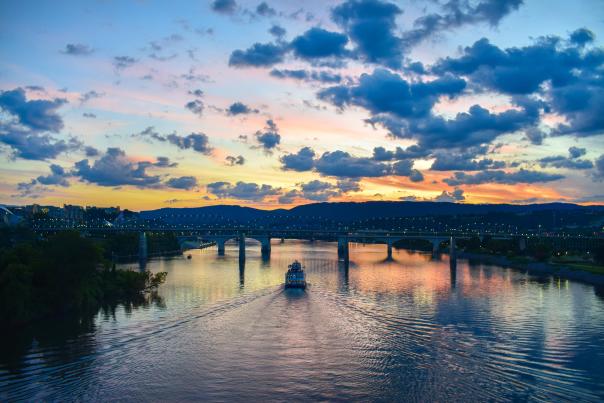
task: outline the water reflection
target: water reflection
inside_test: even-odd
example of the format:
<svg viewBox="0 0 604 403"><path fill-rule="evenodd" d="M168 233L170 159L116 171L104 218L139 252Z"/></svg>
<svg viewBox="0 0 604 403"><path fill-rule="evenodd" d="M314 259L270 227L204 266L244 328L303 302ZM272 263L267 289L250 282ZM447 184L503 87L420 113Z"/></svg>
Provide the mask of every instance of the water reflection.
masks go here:
<svg viewBox="0 0 604 403"><path fill-rule="evenodd" d="M604 303L601 289L550 277L535 277L523 272L459 260L450 262L447 253L433 261L431 253L394 250L389 261L384 245L350 245L350 259L339 261L334 243L274 241L269 259L261 253L260 244L248 244L245 261L239 258L238 242L229 242L222 257L213 249L191 251L192 259L176 258L149 261L147 267L153 271L168 271L168 279L154 302L106 307L91 317L71 323L40 324L39 329L2 344L6 351L0 355L0 400L152 400L303 400L395 400L446 401L565 400L596 401L604 396L604 371L599 364L604 357ZM306 291L281 288L287 265L296 258L305 265L310 288Z"/></svg>

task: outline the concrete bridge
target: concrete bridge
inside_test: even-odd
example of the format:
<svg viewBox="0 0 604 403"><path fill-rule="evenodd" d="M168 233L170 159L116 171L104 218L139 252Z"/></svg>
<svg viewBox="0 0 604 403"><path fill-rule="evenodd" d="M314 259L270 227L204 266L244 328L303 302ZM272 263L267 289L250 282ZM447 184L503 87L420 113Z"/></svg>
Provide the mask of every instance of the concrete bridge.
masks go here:
<svg viewBox="0 0 604 403"><path fill-rule="evenodd" d="M93 226L68 222L53 222L40 224L32 228L39 233L46 234L66 230L75 230L90 236L110 233L139 232L139 256L142 261L148 258L147 234L160 233L172 233L176 235L182 248L200 247L209 243L215 243L219 255L225 255L225 244L230 240L236 240L239 246L239 258L245 260L245 239L255 239L260 243L263 258L270 258L271 248L271 239L298 239L337 242L338 258L344 261L349 260L349 246L350 242L386 244L386 259L392 259L392 247L395 242L408 239L427 241L432 244L432 250L435 255L439 252L442 243L448 242L450 255L454 261L456 254L456 239L483 238L514 240L521 251L527 248L527 243L546 239L553 243L573 245L579 244L591 247L597 243L603 242L602 238L594 237L568 237L556 235L476 232L451 231L447 232L428 232L369 230L323 229L319 230L309 229L272 229L245 227L206 227L198 225L142 223L129 223L118 225Z"/></svg>

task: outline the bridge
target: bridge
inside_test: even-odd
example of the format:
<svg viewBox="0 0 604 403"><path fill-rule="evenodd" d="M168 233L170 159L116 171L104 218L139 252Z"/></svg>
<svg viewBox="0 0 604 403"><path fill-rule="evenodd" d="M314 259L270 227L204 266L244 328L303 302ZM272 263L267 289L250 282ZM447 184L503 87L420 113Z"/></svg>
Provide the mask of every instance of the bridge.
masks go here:
<svg viewBox="0 0 604 403"><path fill-rule="evenodd" d="M588 244L602 241L602 238L588 237L564 237L552 235L544 235L508 233L471 232L453 231L443 232L427 231L423 232L371 230L321 229L271 229L239 226L227 227L213 227L191 224L172 224L140 222L117 224L86 224L60 220L52 222L39 222L32 228L41 235L67 230L74 230L89 236L99 234L133 232L139 233L139 257L141 261L148 259L147 233L174 233L179 241L181 249L199 247L210 242L215 244L219 255L225 255L225 243L234 239L239 245L239 258L245 260L246 239L254 239L260 243L263 258L270 258L272 239L291 239L320 240L337 242L338 258L345 261L349 260L349 246L350 242L363 243L377 243L386 245L386 258L392 260L392 248L395 242L402 240L423 240L432 244L432 251L435 256L440 250L443 243L447 242L452 261L456 258L456 239L484 238L512 240L517 241L520 250L527 248L527 240L536 237L553 239L554 243L566 242Z"/></svg>

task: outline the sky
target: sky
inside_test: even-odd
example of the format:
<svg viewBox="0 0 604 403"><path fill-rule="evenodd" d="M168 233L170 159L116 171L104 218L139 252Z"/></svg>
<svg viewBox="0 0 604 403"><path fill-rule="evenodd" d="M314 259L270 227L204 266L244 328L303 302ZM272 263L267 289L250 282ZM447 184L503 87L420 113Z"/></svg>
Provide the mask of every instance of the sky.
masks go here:
<svg viewBox="0 0 604 403"><path fill-rule="evenodd" d="M228 204L275 208L325 201L426 200L466 203L541 203L558 201L604 205L604 3L600 0L569 1L507 0L449 0L245 1L241 0L189 1L19 1L0 1L0 203L11 205L29 204L118 206L136 210Z"/></svg>

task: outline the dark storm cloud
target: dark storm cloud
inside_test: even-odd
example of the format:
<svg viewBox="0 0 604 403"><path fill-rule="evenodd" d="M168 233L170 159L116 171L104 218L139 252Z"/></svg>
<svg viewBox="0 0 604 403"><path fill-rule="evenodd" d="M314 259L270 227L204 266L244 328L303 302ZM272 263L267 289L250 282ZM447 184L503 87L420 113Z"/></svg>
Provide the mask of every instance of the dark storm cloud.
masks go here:
<svg viewBox="0 0 604 403"><path fill-rule="evenodd" d="M455 172L454 176L450 178L444 179L444 182L452 186L465 185L474 185L488 183L513 184L522 183L535 183L556 181L565 177L559 174L550 174L550 173L521 169L518 171L509 173L501 170L490 170L479 172L475 174L467 174L464 172Z"/></svg>
<svg viewBox="0 0 604 403"><path fill-rule="evenodd" d="M209 144L209 139L207 135L201 132L189 134L185 136L181 136L175 133L171 133L166 135L160 134L155 131L153 127L147 127L146 129L132 136L137 137L147 137L155 140L172 144L183 150L190 149L203 154L210 155L213 149Z"/></svg>
<svg viewBox="0 0 604 403"><path fill-rule="evenodd" d="M236 0L215 0L211 2L211 7L213 11L224 14L232 14L236 11L237 5L235 1Z"/></svg>
<svg viewBox="0 0 604 403"><path fill-rule="evenodd" d="M159 175L149 175L145 170L154 164L153 163L144 161L140 162L131 162L124 151L119 148L108 148L102 156L91 164L88 159L81 160L75 164L72 174L78 177L83 181L101 186L106 186L110 187L126 185L130 185L142 188L152 188L160 186L161 179Z"/></svg>
<svg viewBox="0 0 604 403"><path fill-rule="evenodd" d="M403 12L396 4L375 0L349 0L337 6L332 11L332 18L347 34L356 46L355 50L362 59L369 62L382 64L394 68L400 68L404 49L403 50L401 39L397 34L396 18Z"/></svg>
<svg viewBox="0 0 604 403"><path fill-rule="evenodd" d="M268 43L264 44L256 43L246 50L236 50L231 53L229 60L229 66L236 67L269 67L282 62L287 49L282 44L274 44Z"/></svg>
<svg viewBox="0 0 604 403"><path fill-rule="evenodd" d="M25 91L21 88L17 88L12 90L0 91L0 108L17 119L18 123L32 130L58 132L62 129L64 125L61 116L57 113L59 108L68 102L61 98L56 98L52 100L27 100Z"/></svg>
<svg viewBox="0 0 604 403"><path fill-rule="evenodd" d="M287 78L299 80L304 81L315 81L323 83L338 83L342 81L342 77L340 74L334 73L327 71L318 71L310 70L312 71L301 69L296 70L284 69L274 69L270 71L270 75L274 77L283 79Z"/></svg>
<svg viewBox="0 0 604 403"><path fill-rule="evenodd" d="M348 41L347 36L336 32L332 32L319 28L315 27L310 29L301 35L293 39L290 46L295 56L302 59L310 60L318 58L335 57L343 57L347 52L345 48Z"/></svg>
<svg viewBox="0 0 604 403"><path fill-rule="evenodd" d="M260 186L255 183L248 183L240 181L233 185L228 182L215 182L207 185L207 192L221 199L229 198L253 201L261 201L270 196L279 195L281 191L280 188L275 188L270 185L264 184Z"/></svg>
<svg viewBox="0 0 604 403"><path fill-rule="evenodd" d="M70 43L65 45L65 49L61 50L60 52L67 55L78 56L83 56L91 54L95 51L87 45L79 43Z"/></svg>
<svg viewBox="0 0 604 403"><path fill-rule="evenodd" d="M183 176L181 177L168 179L165 183L165 185L171 188L186 190L192 189L198 186L198 183L196 178L192 176Z"/></svg>
<svg viewBox="0 0 604 403"><path fill-rule="evenodd" d="M260 110L251 108L245 104L241 102L236 102L232 104L231 104L227 110L227 114L233 116L242 114L246 114L259 113L259 111Z"/></svg>

